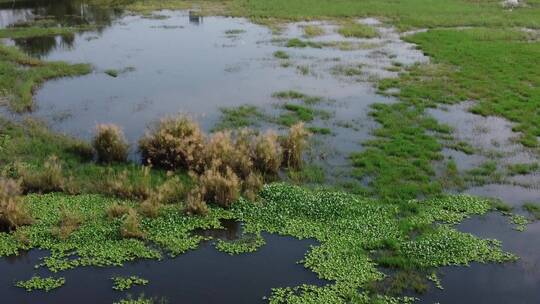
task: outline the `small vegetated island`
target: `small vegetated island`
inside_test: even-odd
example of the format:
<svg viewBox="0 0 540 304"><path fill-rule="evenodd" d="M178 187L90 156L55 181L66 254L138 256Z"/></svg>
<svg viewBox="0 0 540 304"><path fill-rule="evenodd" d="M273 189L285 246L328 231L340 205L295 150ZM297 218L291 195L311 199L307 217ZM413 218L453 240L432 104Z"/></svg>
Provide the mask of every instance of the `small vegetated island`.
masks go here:
<svg viewBox="0 0 540 304"><path fill-rule="evenodd" d="M399 98L397 103L373 105L371 116L380 124L362 150L349 156L356 180L370 180L363 184L306 185L290 177L309 175L310 165L305 156L312 136L330 136L331 130L304 125L324 113L307 107L321 100L292 91L279 93L274 97L303 99L306 106L285 104L286 113L276 119L281 129L263 131L250 127L251 119L263 120L255 108L243 107L240 112L225 110L229 115L212 133L205 133L194 119L183 115L165 117L151 126L136 145L139 161L128 160L130 147L121 128L113 124L97 125L91 143L51 131L46 125L32 118L13 120L0 115L0 257L11 257L36 248L49 252L36 267L50 271L51 277L30 276L14 283L14 287L51 292L69 282L63 274L80 267L121 267L132 260L172 258L195 249L209 238L195 232L207 229L223 229L223 219L242 222L242 236L237 240L213 240L217 250L233 255L250 254L265 245L264 232L317 241L306 253L301 263L327 284L277 287L260 297L271 303L413 303L426 288L444 288L437 274L442 266L466 266L472 263L511 263L519 257L502 249L501 242L458 231L454 226L470 217L497 211L509 216L519 230L538 217L539 206L533 201L523 207L534 216L512 215L510 207L498 200L448 192L470 185L505 179L488 163L468 172L458 172L453 162L448 162L445 175L436 174L435 165L443 159L443 147L474 154L474 147L452 140L452 129L427 115L427 109L442 103L449 104L475 99L474 113L501 116L513 122L521 145L538 152L540 86L539 1L520 1L410 1L240 0L224 1L132 1L94 0L96 6L121 8L147 16L160 9L189 9L196 6L204 13L248 17L275 30L290 21L317 19L331 20L340 26L335 33L348 37L371 39L379 35L372 27L354 22L357 17L374 16L401 30L428 29L403 36L433 58L430 63L400 68L398 77L376 81L379 92ZM0 43L0 102L12 112L26 112L34 109L33 91L48 79L92 73L92 67L83 63L49 62L32 57L15 47ZM16 38L69 35L79 31L94 30L97 25L70 25L39 18L33 23L0 29L0 38ZM305 39L288 40L286 48L320 48L326 45L308 40L324 34L324 29L314 26L305 27ZM122 291L153 283L136 275L112 278L111 289ZM531 174L538 171L538 163L511 165L503 175ZM153 298L126 298L118 303L153 303ZM290 55L282 49L272 54L276 60L289 61ZM105 71L114 78L123 76L116 70ZM242 30L230 30L227 35L241 35Z"/></svg>

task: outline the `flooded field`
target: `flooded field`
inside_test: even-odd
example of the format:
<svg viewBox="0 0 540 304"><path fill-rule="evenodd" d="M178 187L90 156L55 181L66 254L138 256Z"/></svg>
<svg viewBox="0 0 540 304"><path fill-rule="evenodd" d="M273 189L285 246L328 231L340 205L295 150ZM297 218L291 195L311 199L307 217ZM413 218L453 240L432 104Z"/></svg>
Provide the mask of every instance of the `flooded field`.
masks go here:
<svg viewBox="0 0 540 304"><path fill-rule="evenodd" d="M35 109L31 113L15 114L2 109L3 114L15 120L30 116L44 120L53 130L87 140L92 139L96 124L115 123L123 129L130 144L130 159L138 160L137 142L151 124L164 117L184 112L195 118L206 132L210 132L218 126L225 110L252 105L266 118L257 117L251 125L259 129L274 128L283 131L287 126L278 119L286 112L285 103L304 104L296 98L280 98L279 92L298 92L317 100L310 105L315 117L308 122L309 127L328 130L328 134L315 134L309 159L324 168L328 181L336 184L351 178L349 154L363 150L362 143L371 138L373 131L378 125L369 114L373 104L398 102L395 98L378 94L374 84L379 79L397 76L406 67L430 61L414 44L404 42L396 29L373 18L357 19L358 23L371 26L380 34L374 38L346 38L337 33L338 23L329 21L318 21L287 23L279 32L242 18L194 15L192 11L157 11L149 15L131 14L118 10L100 9L85 5L75 6L69 1L45 4L26 1L16 5L4 4L0 5L0 28L49 16L68 24L97 24L98 27L72 34L30 38L1 39L4 44L16 46L28 54L44 60L91 64L93 70L89 75L46 81L34 94ZM232 256L214 249L212 241L204 242L198 249L179 256L158 261L135 261L123 267L81 268L65 272L68 283L54 292L29 294L13 285L14 281L28 279L32 274L51 275L48 270L34 268L47 253L34 249L19 256L0 259L0 292L8 303L55 303L62 302L109 303L122 297L111 288L111 276L138 274L150 280L149 286L133 288L132 292L135 297L141 294L174 303L253 303L264 302L272 288L310 284L321 286L327 282L299 264L314 241L264 233L266 244L253 253ZM467 219L457 229L480 237L501 240L503 249L521 257L517 262L500 265L474 263L469 267L445 267L438 272L445 290L430 288L425 295L413 294L422 303L536 303L540 298L540 222L530 223L524 232L514 231L509 217L491 212L484 216ZM454 128L456 137L474 147L475 153L466 153L448 148L443 149L444 158L455 160L459 171L465 172L493 160L500 171L514 164L539 162L538 154L518 143L511 124L502 118L478 116L467 111L471 104L463 103L429 110L431 117ZM464 192L474 195L498 198L510 204L521 215L524 202L540 202L540 173L535 172L513 175L469 187ZM199 231L203 235L234 240L242 229L238 223L233 223L220 233ZM322 33L308 38L305 28L312 26L320 28Z"/></svg>

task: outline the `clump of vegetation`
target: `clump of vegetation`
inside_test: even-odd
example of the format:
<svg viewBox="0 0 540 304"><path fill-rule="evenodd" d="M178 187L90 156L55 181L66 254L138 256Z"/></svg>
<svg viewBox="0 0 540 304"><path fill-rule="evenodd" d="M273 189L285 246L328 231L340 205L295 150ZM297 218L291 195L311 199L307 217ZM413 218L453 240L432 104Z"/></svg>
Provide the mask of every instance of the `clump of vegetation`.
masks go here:
<svg viewBox="0 0 540 304"><path fill-rule="evenodd" d="M19 168L19 173L22 179L22 186L25 192L31 192L46 193L58 191L63 191L65 184L65 178L63 174L62 164L58 157L53 155L46 160L42 168L38 169L33 168L31 169L25 167Z"/></svg>
<svg viewBox="0 0 540 304"><path fill-rule="evenodd" d="M540 169L540 165L537 163L521 163L517 164L512 164L507 166L508 172L511 175L523 175L530 174Z"/></svg>
<svg viewBox="0 0 540 304"><path fill-rule="evenodd" d="M280 50L273 52L274 57L280 59L289 59L290 56L284 51Z"/></svg>
<svg viewBox="0 0 540 304"><path fill-rule="evenodd" d="M51 277L43 278L38 276L34 276L30 279L25 281L20 281L16 282L15 286L20 288L24 288L28 292L36 290L42 290L48 292L54 289L57 289L65 284L65 278L57 278Z"/></svg>
<svg viewBox="0 0 540 304"><path fill-rule="evenodd" d="M204 194L200 187L196 187L190 191L187 197L186 202L186 211L188 215L206 215L209 211L208 207L204 199Z"/></svg>
<svg viewBox="0 0 540 304"><path fill-rule="evenodd" d="M198 182L204 195L204 201L212 202L227 208L240 197L241 185L241 181L231 168L227 166L223 169L219 169L220 164L216 161L211 167L198 177Z"/></svg>
<svg viewBox="0 0 540 304"><path fill-rule="evenodd" d="M308 165L298 170L290 170L287 172L290 179L295 183L300 184L304 184L308 183L313 184L320 184L324 183L326 177L323 168L313 165Z"/></svg>
<svg viewBox="0 0 540 304"><path fill-rule="evenodd" d="M57 227L53 227L52 233L61 239L64 240L68 239L71 234L79 228L83 221L80 214L74 210L64 206L60 212L60 219Z"/></svg>
<svg viewBox="0 0 540 304"><path fill-rule="evenodd" d="M268 131L264 134L260 134L255 138L251 154L255 168L264 175L275 176L278 174L282 161L282 149L279 143L278 135L272 131Z"/></svg>
<svg viewBox="0 0 540 304"><path fill-rule="evenodd" d="M251 172L246 178L243 182L242 185L242 193L245 198L251 201L256 201L258 197L259 192L261 191L264 185L264 178L258 173Z"/></svg>
<svg viewBox="0 0 540 304"><path fill-rule="evenodd" d="M259 120L264 118L264 114L260 112L258 108L254 106L250 105L242 105L242 106L230 108L221 108L221 117L219 122L214 128L214 130L237 129L255 126L257 126Z"/></svg>
<svg viewBox="0 0 540 304"><path fill-rule="evenodd" d="M128 145L122 130L117 125L111 124L99 124L96 128L96 134L93 141L93 146L97 154L97 158L99 162L109 163L114 162L125 162L127 158Z"/></svg>
<svg viewBox="0 0 540 304"><path fill-rule="evenodd" d="M139 217L137 213L134 209L130 209L127 214L123 217L120 232L123 238L128 238L143 239L145 236L144 232L141 229L140 221Z"/></svg>
<svg viewBox="0 0 540 304"><path fill-rule="evenodd" d="M30 224L32 219L21 197L21 193L20 182L10 179L4 178L0 178L0 231L6 229L10 230L15 229L20 226Z"/></svg>
<svg viewBox="0 0 540 304"><path fill-rule="evenodd" d="M338 33L345 37L364 38L374 38L378 36L378 34L377 30L370 26L358 23L349 23L344 25L338 29Z"/></svg>
<svg viewBox="0 0 540 304"><path fill-rule="evenodd" d="M540 204L536 204L531 202L528 202L523 205L523 208L527 211L533 216L535 220L540 220Z"/></svg>
<svg viewBox="0 0 540 304"><path fill-rule="evenodd" d="M149 166L142 166L138 171L132 172L127 170L117 173L110 171L107 179L103 183L101 187L101 192L104 193L121 198L139 200L145 200L150 196L153 190L152 183L152 177Z"/></svg>
<svg viewBox="0 0 540 304"><path fill-rule="evenodd" d="M233 140L231 131L221 131L213 134L204 146L203 150L198 153L202 153L203 163L200 168L204 170L216 169L222 172L228 171L225 168L230 168L238 176L242 178L247 176L251 171L253 167L253 162L250 156L248 142L241 137L238 138L241 140Z"/></svg>
<svg viewBox="0 0 540 304"><path fill-rule="evenodd" d="M322 48L322 45L319 43L306 40L302 40L297 38L293 38L293 39L288 40L286 44L286 47L297 48L304 48L308 47L315 48Z"/></svg>
<svg viewBox="0 0 540 304"><path fill-rule="evenodd" d="M304 35L307 37L313 37L320 36L325 34L325 32L324 28L321 27L316 25L307 25L303 27L303 29Z"/></svg>
<svg viewBox="0 0 540 304"><path fill-rule="evenodd" d="M131 288L135 285L143 286L148 285L149 281L143 278L137 276L133 276L125 277L117 276L119 277L114 277L112 278L113 282L113 289L119 291L123 291L127 290Z"/></svg>
<svg viewBox="0 0 540 304"><path fill-rule="evenodd" d="M175 117L163 119L140 140L139 146L142 156L144 162L159 167L172 170L181 169L189 170L200 165L200 151L202 150L204 142L204 135L197 124L186 116Z"/></svg>
<svg viewBox="0 0 540 304"><path fill-rule="evenodd" d="M107 207L106 212L109 219L113 219L120 218L129 213L131 208L127 205L118 203L115 203Z"/></svg>
<svg viewBox="0 0 540 304"><path fill-rule="evenodd" d="M304 151L307 147L307 139L310 134L305 128L303 123L299 123L294 125L289 129L289 133L281 140L281 144L283 148L283 165L288 168L296 169L300 169L303 164L303 160L302 156Z"/></svg>
<svg viewBox="0 0 540 304"><path fill-rule="evenodd" d="M507 213L511 212L513 208L508 204L501 200L495 199L493 200L491 200L492 205L493 209L494 209L503 213Z"/></svg>

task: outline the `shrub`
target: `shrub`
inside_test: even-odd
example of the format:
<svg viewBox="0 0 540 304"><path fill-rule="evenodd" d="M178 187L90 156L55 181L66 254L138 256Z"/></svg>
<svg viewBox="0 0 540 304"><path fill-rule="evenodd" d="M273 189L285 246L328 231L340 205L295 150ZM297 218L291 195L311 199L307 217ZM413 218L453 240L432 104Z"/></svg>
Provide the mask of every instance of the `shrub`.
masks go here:
<svg viewBox="0 0 540 304"><path fill-rule="evenodd" d="M29 224L33 221L21 199L21 192L20 182L10 179L0 178L0 229L4 230L5 229L11 230L23 225Z"/></svg>
<svg viewBox="0 0 540 304"><path fill-rule="evenodd" d="M33 192L46 193L58 191L63 191L65 180L63 175L61 162L57 157L53 155L46 160L42 169L32 170L25 168L19 168L20 174L22 178L22 186L25 192Z"/></svg>
<svg viewBox="0 0 540 304"><path fill-rule="evenodd" d="M159 203L164 204L178 203L184 200L186 196L187 188L185 184L177 177L172 177L174 178L170 178L160 185L157 188L152 194Z"/></svg>
<svg viewBox="0 0 540 304"><path fill-rule="evenodd" d="M117 203L115 203L108 207L106 211L107 215L110 219L119 218L129 213L130 208L129 206Z"/></svg>
<svg viewBox="0 0 540 304"><path fill-rule="evenodd" d="M163 119L140 140L139 147L144 162L162 168L174 170L182 168L188 170L196 168L200 165L200 154L203 148L204 140L204 136L198 125L186 116L179 116L179 117Z"/></svg>
<svg viewBox="0 0 540 304"><path fill-rule="evenodd" d="M130 176L129 170L123 170L119 175L114 174L112 170L109 171L108 178L105 180L101 190L104 193L125 199L144 200L150 196L152 191L152 185L150 171L150 167L143 166L141 167L142 175Z"/></svg>
<svg viewBox="0 0 540 304"><path fill-rule="evenodd" d="M60 220L58 224L58 227L54 227L52 233L61 239L66 240L73 232L79 228L82 222L82 218L81 218L80 214L65 207L64 206L61 210Z"/></svg>
<svg viewBox="0 0 540 304"><path fill-rule="evenodd" d="M267 131L265 134L257 136L254 141L252 150L251 155L255 168L265 175L270 175L274 176L278 174L279 170L282 160L282 149L279 144L278 137L276 133L272 131Z"/></svg>
<svg viewBox="0 0 540 304"><path fill-rule="evenodd" d="M230 168L239 176L244 177L249 174L253 166L253 164L249 156L249 144L244 138L239 136L235 142L233 139L230 131L221 131L213 134L212 136L205 146L203 154L204 156L204 169L206 170L214 166L222 173L226 173L226 168Z"/></svg>
<svg viewBox="0 0 540 304"><path fill-rule="evenodd" d="M258 197L259 192L262 190L264 183L263 177L260 174L252 172L244 181L242 184L243 194L243 196L247 199L251 201L256 201Z"/></svg>
<svg viewBox="0 0 540 304"><path fill-rule="evenodd" d="M124 216L120 230L121 236L125 238L144 238L144 232L141 230L139 216L135 210L130 208L127 214Z"/></svg>
<svg viewBox="0 0 540 304"><path fill-rule="evenodd" d="M198 178L200 186L204 195L204 200L215 203L223 207L230 207L231 204L239 198L240 192L240 180L230 167L225 167L224 173L217 169L220 164L216 161L211 168L207 170L200 176Z"/></svg>
<svg viewBox="0 0 540 304"><path fill-rule="evenodd" d="M306 130L303 123L298 123L290 127L288 135L282 139L283 157L283 165L288 168L296 169L300 169L302 167L303 163L302 155L307 146L307 139L310 133Z"/></svg>
<svg viewBox="0 0 540 304"><path fill-rule="evenodd" d="M116 162L126 162L128 151L128 145L123 132L117 125L111 124L100 124L96 126L96 134L93 142L93 146L97 154L97 158L99 162L107 163Z"/></svg>
<svg viewBox="0 0 540 304"><path fill-rule="evenodd" d="M208 212L208 208L206 203L203 198L203 192L200 187L196 187L188 194L186 202L186 210L187 214L192 215L206 215Z"/></svg>

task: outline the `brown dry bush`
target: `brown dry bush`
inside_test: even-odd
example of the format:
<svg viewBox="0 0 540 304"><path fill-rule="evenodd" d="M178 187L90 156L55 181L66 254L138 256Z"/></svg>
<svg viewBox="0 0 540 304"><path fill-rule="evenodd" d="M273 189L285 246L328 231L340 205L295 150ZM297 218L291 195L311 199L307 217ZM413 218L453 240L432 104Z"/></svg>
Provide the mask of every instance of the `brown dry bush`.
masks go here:
<svg viewBox="0 0 540 304"><path fill-rule="evenodd" d="M204 135L197 124L186 116L179 116L177 117L163 119L142 138L139 143L139 148L141 152L143 161L154 166L172 170L181 169L185 169L189 170L200 166L200 154L203 148L204 142Z"/></svg>
<svg viewBox="0 0 540 304"><path fill-rule="evenodd" d="M126 162L128 151L128 145L123 132L117 125L111 124L100 124L96 126L96 134L92 143L97 155L98 162L108 163L115 162Z"/></svg>
<svg viewBox="0 0 540 304"><path fill-rule="evenodd" d="M251 156L256 169L260 171L263 175L272 176L276 176L279 172L282 161L282 149L279 143L278 136L274 131L270 130L263 134L257 136L254 140L251 153Z"/></svg>
<svg viewBox="0 0 540 304"><path fill-rule="evenodd" d="M101 187L101 191L104 193L125 199L144 200L150 196L152 192L152 185L150 171L150 167L141 166L142 176L135 178L130 178L130 173L126 170L122 171L120 174L116 175L111 170L108 175L108 178L106 179Z"/></svg>
<svg viewBox="0 0 540 304"><path fill-rule="evenodd" d="M121 217L129 213L130 208L129 206L117 203L113 204L107 208L106 212L109 219L121 218Z"/></svg>
<svg viewBox="0 0 540 304"><path fill-rule="evenodd" d="M158 216L162 205L157 199L155 196L150 196L150 197L142 202L139 207L139 210L144 216L154 218Z"/></svg>
<svg viewBox="0 0 540 304"><path fill-rule="evenodd" d="M29 170L28 168L22 167L18 169L19 173L22 178L22 186L25 192L33 192L46 193L60 191L64 191L65 180L61 163L57 156L51 156L45 161L43 169L37 170Z"/></svg>
<svg viewBox="0 0 540 304"><path fill-rule="evenodd" d="M139 216L134 209L130 209L123 219L120 229L121 236L124 238L139 238L141 239L145 237L144 233L141 229Z"/></svg>
<svg viewBox="0 0 540 304"><path fill-rule="evenodd" d="M256 201L258 197L259 192L262 190L264 184L264 180L262 176L258 173L256 173L252 172L244 181L242 184L243 194L243 196L247 199L251 201Z"/></svg>
<svg viewBox="0 0 540 304"><path fill-rule="evenodd" d="M302 122L294 125L290 127L288 134L282 139L281 143L283 150L283 166L294 169L300 169L303 164L303 160L302 156L304 151L307 147L308 142L307 139L310 134L305 128Z"/></svg>
<svg viewBox="0 0 540 304"><path fill-rule="evenodd" d="M177 177L173 177L166 180L163 184L159 185L156 189L152 194L159 203L163 204L167 204L178 203L184 200L186 196L187 192L187 186Z"/></svg>
<svg viewBox="0 0 540 304"><path fill-rule="evenodd" d="M82 222L82 219L79 213L71 210L66 207L62 207L60 211L60 220L57 227L53 227L52 233L61 239L64 240L68 239L71 234L79 228Z"/></svg>
<svg viewBox="0 0 540 304"><path fill-rule="evenodd" d="M202 171L210 169L214 165L216 160L219 162L219 167L213 168L225 173L227 167L232 169L239 177L246 177L252 171L253 164L249 156L249 145L241 140L234 140L230 131L221 131L213 134L204 147L203 154L204 167Z"/></svg>
<svg viewBox="0 0 540 304"><path fill-rule="evenodd" d="M219 161L215 160L211 168L205 171L202 175L198 177L198 181L204 195L204 200L206 201L215 203L225 208L230 207L232 203L236 201L240 196L241 184L240 180L230 167L226 167L223 173L218 169L220 166Z"/></svg>
<svg viewBox="0 0 540 304"><path fill-rule="evenodd" d="M198 186L190 191L187 197L185 210L188 215L206 215L208 212L208 207L206 203L203 198L204 195L202 190Z"/></svg>
<svg viewBox="0 0 540 304"><path fill-rule="evenodd" d="M5 229L11 230L23 225L31 224L32 219L21 197L22 190L21 192L20 182L10 179L0 178L0 230Z"/></svg>

